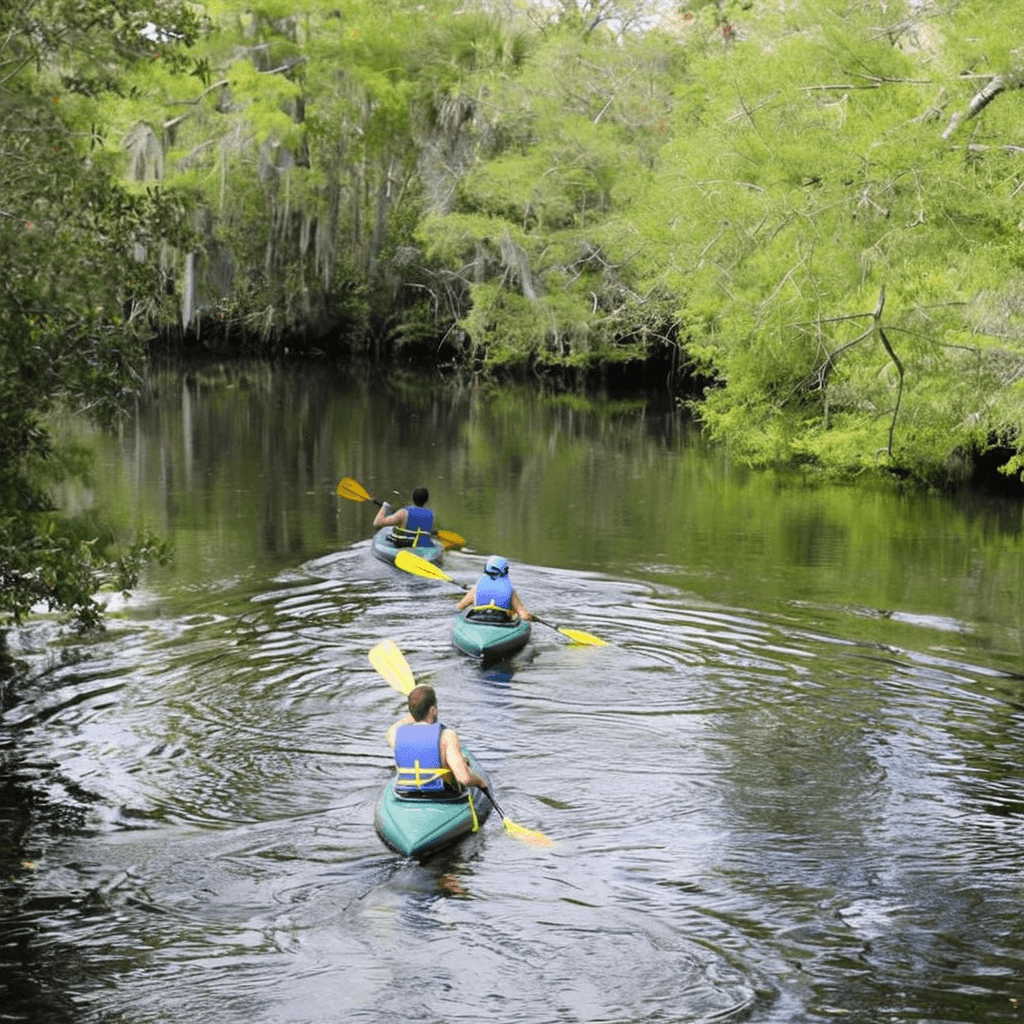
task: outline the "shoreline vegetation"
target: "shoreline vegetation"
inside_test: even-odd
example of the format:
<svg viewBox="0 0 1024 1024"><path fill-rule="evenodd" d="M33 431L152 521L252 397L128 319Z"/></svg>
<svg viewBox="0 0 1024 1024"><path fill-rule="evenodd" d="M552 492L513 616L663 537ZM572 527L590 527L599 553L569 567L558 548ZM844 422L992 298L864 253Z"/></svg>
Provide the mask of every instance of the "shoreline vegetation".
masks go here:
<svg viewBox="0 0 1024 1024"><path fill-rule="evenodd" d="M355 4L335 9L244 13L228 4L193 48L211 72L157 92L150 72L135 104L112 103L110 117L124 126L135 179L190 194L199 213L193 245L163 271L173 302L156 345L164 350L373 360L438 367L440 373L548 380L575 387L622 380L669 387L737 458L755 466L805 466L838 478L877 474L944 488L979 480L1019 489L1024 400L1024 171L1015 130L1024 102L1024 56L1007 43L1010 27L972 3L834 5L808 0L785 5L714 0L655 16L659 5L571 4L454 12L445 5ZM621 30L630 12L653 20ZM139 125L159 122L165 130L139 136Z"/></svg>
<svg viewBox="0 0 1024 1024"><path fill-rule="evenodd" d="M871 476L927 487L998 486L1020 495L1024 458L1024 64L1016 7L979 0L687 0L678 4L656 0L345 0L343 4L166 0L88 0L58 9L31 0L0 13L0 247L0 565L15 608L50 595L61 607L78 600L87 577L60 593L55 567L79 565L86 554L47 499L49 482L82 467L52 446L44 417L59 406L111 424L130 407L147 353L315 359L436 367L439 374L603 387L640 381L672 392L737 461L856 480Z"/></svg>

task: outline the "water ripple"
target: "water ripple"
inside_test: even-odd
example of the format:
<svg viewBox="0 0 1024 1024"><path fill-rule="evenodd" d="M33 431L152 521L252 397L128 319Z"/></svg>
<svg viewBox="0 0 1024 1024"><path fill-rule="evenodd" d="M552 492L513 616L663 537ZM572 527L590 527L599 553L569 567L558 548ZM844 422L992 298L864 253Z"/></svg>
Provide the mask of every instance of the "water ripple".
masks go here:
<svg viewBox="0 0 1024 1024"><path fill-rule="evenodd" d="M517 585L540 614L608 639L608 647L577 646L539 625L524 653L490 672L452 653L450 629L458 588L396 574L359 545L257 583L220 587L175 616L144 610L115 621L107 635L62 655L46 622L18 637L19 655L33 666L1 724L14 784L32 795L61 842L38 831L23 839L34 866L19 868L10 935L32 935L40 956L75 967L79 1020L181 1021L212 1017L218 1020L494 1021L506 1024L827 1019L850 1007L873 972L899 977L913 1000L914 972L903 951L941 960L967 936L976 968L1010 979L1023 965L1007 945L984 937L1019 933L1015 879L1024 842L1024 759L1018 739L1024 718L1017 682L947 649L831 632L797 607L772 615L713 605L667 586L586 576L587 603L578 605L580 574L517 565ZM478 835L424 866L390 855L372 832L373 804L391 769L383 734L403 702L368 664L367 650L386 635L400 643L416 677L437 686L442 712L487 768L505 813L557 840L548 852L518 843L493 815ZM471 580L479 559L452 557L451 574ZM950 985L967 994L970 971L960 968Z"/></svg>

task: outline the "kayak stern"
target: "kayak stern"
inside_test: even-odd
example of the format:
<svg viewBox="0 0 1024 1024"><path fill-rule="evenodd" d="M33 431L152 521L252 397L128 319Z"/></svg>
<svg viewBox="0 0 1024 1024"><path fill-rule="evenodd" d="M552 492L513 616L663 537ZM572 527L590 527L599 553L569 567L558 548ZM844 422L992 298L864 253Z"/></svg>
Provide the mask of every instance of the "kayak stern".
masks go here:
<svg viewBox="0 0 1024 1024"><path fill-rule="evenodd" d="M523 648L531 636L531 623L527 620L517 619L501 622L486 621L469 615L471 609L466 609L456 617L453 627L452 638L454 646L472 658L488 662L511 656Z"/></svg>
<svg viewBox="0 0 1024 1024"><path fill-rule="evenodd" d="M395 545L391 539L391 527L383 527L374 534L372 545L373 555L383 561L394 564L398 552L407 550L430 563L436 565L440 563L445 550L443 545L435 541L426 546Z"/></svg>

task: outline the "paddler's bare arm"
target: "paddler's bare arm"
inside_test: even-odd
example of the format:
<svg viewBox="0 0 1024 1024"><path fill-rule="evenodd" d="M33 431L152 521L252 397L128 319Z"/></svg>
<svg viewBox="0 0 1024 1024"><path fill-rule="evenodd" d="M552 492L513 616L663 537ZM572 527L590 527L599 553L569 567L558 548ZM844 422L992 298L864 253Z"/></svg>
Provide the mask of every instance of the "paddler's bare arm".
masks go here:
<svg viewBox="0 0 1024 1024"><path fill-rule="evenodd" d="M514 589L511 602L513 612L518 615L521 619L528 620L532 619L532 615L521 600L517 592Z"/></svg>
<svg viewBox="0 0 1024 1024"><path fill-rule="evenodd" d="M458 782L465 786L471 786L486 787L486 782L480 775L470 769L466 762L456 733L450 729L445 729L442 734L441 741L441 753L445 766L449 768Z"/></svg>
<svg viewBox="0 0 1024 1024"><path fill-rule="evenodd" d="M379 528L387 526L404 526L408 519L408 510L404 506L393 512L389 503L383 502L381 506L378 510L373 524L374 528Z"/></svg>

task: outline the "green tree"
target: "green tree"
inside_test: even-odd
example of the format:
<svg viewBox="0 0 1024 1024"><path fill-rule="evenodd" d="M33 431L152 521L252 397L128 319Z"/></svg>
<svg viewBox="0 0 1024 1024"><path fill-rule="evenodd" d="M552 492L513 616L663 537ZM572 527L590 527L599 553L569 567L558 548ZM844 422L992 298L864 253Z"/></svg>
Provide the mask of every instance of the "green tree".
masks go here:
<svg viewBox="0 0 1024 1024"><path fill-rule="evenodd" d="M122 139L129 149L128 173L138 182L157 181L170 190L188 190L200 199L192 248L167 254L174 273L168 285L179 296L182 328L212 344L267 352L298 343L331 351L365 351L389 333L405 338L402 320L410 301L408 281L419 282L412 232L428 199L432 176L422 169L447 161L442 138L452 99L448 92L464 67L482 68L521 60L515 33L504 39L492 18L480 12L445 18L445 4L413 8L404 3L363 0L298 9L285 3L252 8L229 0L208 5L209 18L194 48L193 77L175 80L158 69L138 70L130 89L105 101L108 159L123 161Z"/></svg>
<svg viewBox="0 0 1024 1024"><path fill-rule="evenodd" d="M418 235L437 283L458 295L471 358L490 368L604 366L675 350L718 382L695 407L711 432L751 463L804 463L843 473L881 470L941 482L957 477L984 451L1000 452L1007 472L1020 472L1024 375L1019 196L1024 183L1016 134L1024 98L1021 51L1014 48L1013 14L971 2L840 4L803 0L781 6L736 0L691 1L665 29L610 42L609 33L582 32L573 17L614 5L565 3L538 43L536 57L494 86L485 74L466 73L458 83L479 145L453 183L450 203L427 214Z"/></svg>
<svg viewBox="0 0 1024 1024"><path fill-rule="evenodd" d="M701 248L691 292L705 319L694 331L692 348L722 380L698 408L712 431L745 458L762 463L800 461L845 472L882 469L943 482L980 451L1020 444L1024 331L1020 315L1020 227L1014 199L1023 179L1011 142L1013 119L1020 116L1021 93L998 112L978 100L993 82L1015 82L1014 55L1000 42L1010 27L984 21L969 3L924 15L919 5L831 8L808 2L776 16L752 19L728 54L699 61L701 98L693 115L711 126L680 168L704 199L695 206L693 250ZM949 144L968 117L984 143ZM971 86L959 82L964 66L975 67ZM975 39L969 64L961 42L966 36ZM994 34L977 40L982 24ZM1006 455L1009 472L1020 467Z"/></svg>
<svg viewBox="0 0 1024 1024"><path fill-rule="evenodd" d="M136 332L138 308L156 288L156 241L181 230L181 205L156 190L131 195L112 175L97 151L96 97L123 86L123 71L134 63L171 57L168 38L185 44L195 28L192 15L181 5L155 3L145 8L96 0L73 4L30 3L3 8L0 17L0 159L6 171L0 181L0 477L0 623L18 622L37 604L72 613L82 625L96 625L101 613L93 594L102 586L132 587L147 556L162 553L160 543L144 532L126 549L118 550L110 529L94 516L65 517L55 508L51 496L54 483L87 469L81 458L54 445L46 417L58 409L69 409L108 423L122 413L137 384L143 352Z"/></svg>
<svg viewBox="0 0 1024 1024"><path fill-rule="evenodd" d="M674 345L675 310L671 299L671 231L660 217L658 162L671 137L667 129L673 78L685 74L685 54L656 35L621 46L602 33L585 39L566 29L539 42L532 57L497 89L488 76L467 74L460 86L470 112L467 121L482 140L478 157L456 181L449 206L431 211L421 224L419 237L439 283L457 277L466 300L460 324L471 340L471 355L486 367L531 367L590 371L647 359L658 345Z"/></svg>

